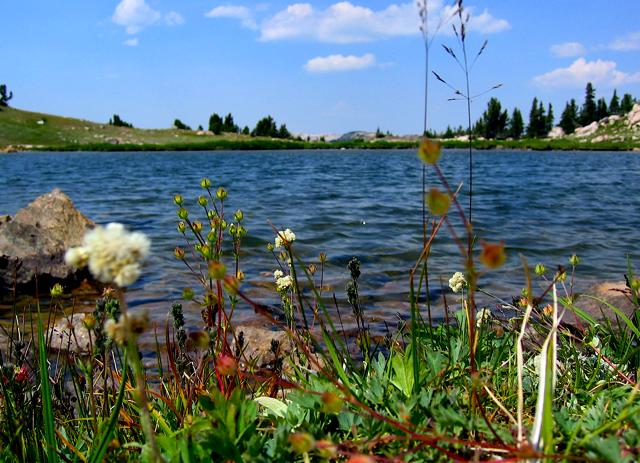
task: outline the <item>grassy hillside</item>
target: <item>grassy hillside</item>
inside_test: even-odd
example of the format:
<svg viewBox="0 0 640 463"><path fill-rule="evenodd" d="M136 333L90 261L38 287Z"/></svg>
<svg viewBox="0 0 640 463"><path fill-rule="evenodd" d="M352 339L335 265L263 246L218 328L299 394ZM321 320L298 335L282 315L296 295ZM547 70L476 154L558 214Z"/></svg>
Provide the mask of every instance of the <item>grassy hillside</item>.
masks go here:
<svg viewBox="0 0 640 463"><path fill-rule="evenodd" d="M3 108L0 112L0 147L14 146L23 147L63 149L76 145L111 145L114 149L119 145L161 145L178 143L183 144L201 143L207 140L215 139L222 140L236 140L240 138L247 138L237 135L227 134L216 136L190 131L171 129L153 129L153 130L118 127L82 120L20 110L12 108Z"/></svg>
<svg viewBox="0 0 640 463"><path fill-rule="evenodd" d="M208 132L189 131L173 129L142 129L118 127L82 120L20 110L13 108L3 108L0 112L0 151L31 150L76 151L80 150L93 151L187 150L327 149L353 148L362 149L390 149L417 148L418 139L389 140L381 139L334 142L312 142L254 137L236 134L213 135ZM555 139L489 140L474 140L475 149L577 150L631 150L640 148L637 133L629 134L624 131L624 123L620 122L586 137L578 138L572 136ZM468 148L468 142L453 139L442 141L445 148Z"/></svg>

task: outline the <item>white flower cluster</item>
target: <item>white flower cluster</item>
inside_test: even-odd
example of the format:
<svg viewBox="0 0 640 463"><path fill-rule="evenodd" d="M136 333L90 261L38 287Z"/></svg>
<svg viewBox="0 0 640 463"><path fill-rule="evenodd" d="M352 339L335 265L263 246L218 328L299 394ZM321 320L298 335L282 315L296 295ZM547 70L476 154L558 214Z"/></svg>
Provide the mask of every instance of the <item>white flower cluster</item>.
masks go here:
<svg viewBox="0 0 640 463"><path fill-rule="evenodd" d="M280 248L285 247L285 244L291 244L296 238L296 236L292 230L287 228L287 229L283 231L279 231L275 239L275 247L276 249Z"/></svg>
<svg viewBox="0 0 640 463"><path fill-rule="evenodd" d="M480 310L479 310L476 315L476 324L478 328L480 328L482 324L486 323L491 321L492 317L492 313L490 309L488 308L484 308Z"/></svg>
<svg viewBox="0 0 640 463"><path fill-rule="evenodd" d="M467 283L464 276L463 272L456 272L449 280L449 285L453 292L457 293L467 286Z"/></svg>
<svg viewBox="0 0 640 463"><path fill-rule="evenodd" d="M111 223L104 227L98 226L84 235L82 246L71 248L65 253L65 260L68 265L78 268L88 266L93 276L103 283L114 283L121 287L129 286L137 280L141 272L141 262L149 255L150 241L143 233L135 232L128 232L122 224L116 223Z"/></svg>
<svg viewBox="0 0 640 463"><path fill-rule="evenodd" d="M104 331L106 335L120 345L124 345L131 336L136 337L143 333L147 328L149 324L149 317L147 311L135 314L123 314L117 322L114 319L110 318L104 323Z"/></svg>
<svg viewBox="0 0 640 463"><path fill-rule="evenodd" d="M288 290L293 286L293 281L290 275L286 275L280 270L275 270L273 276L274 274L274 279L276 283L276 287L278 292L284 292Z"/></svg>

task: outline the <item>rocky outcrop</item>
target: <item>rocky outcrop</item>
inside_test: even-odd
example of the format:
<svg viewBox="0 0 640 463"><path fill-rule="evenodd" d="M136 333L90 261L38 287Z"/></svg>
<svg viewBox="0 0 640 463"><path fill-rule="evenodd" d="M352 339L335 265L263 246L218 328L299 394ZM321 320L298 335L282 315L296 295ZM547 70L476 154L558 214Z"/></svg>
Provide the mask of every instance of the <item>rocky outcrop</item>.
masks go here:
<svg viewBox="0 0 640 463"><path fill-rule="evenodd" d="M549 132L547 136L549 138L555 139L556 138L561 138L565 136L564 129L563 131L562 127L557 126L552 128Z"/></svg>
<svg viewBox="0 0 640 463"><path fill-rule="evenodd" d="M636 103L628 114L627 117L627 123L629 127L633 127L637 125L640 125L640 103Z"/></svg>
<svg viewBox="0 0 640 463"><path fill-rule="evenodd" d="M9 295L15 283L19 293L32 293L37 282L40 294L44 294L56 281L67 287L75 286L78 282L87 277L86 271L76 271L64 263L64 254L68 248L81 244L85 232L95 224L77 210L68 196L57 188L51 192L40 196L26 207L17 212L14 217L3 216L0 220L0 297Z"/></svg>
<svg viewBox="0 0 640 463"><path fill-rule="evenodd" d="M583 310L597 320L609 319L613 324L617 314L606 304L586 296L587 295L592 296L605 301L618 309L627 316L631 317L637 308L633 304L630 291L626 286L625 282L604 282L592 286L579 296L575 302L575 306ZM564 317L569 321L569 317Z"/></svg>

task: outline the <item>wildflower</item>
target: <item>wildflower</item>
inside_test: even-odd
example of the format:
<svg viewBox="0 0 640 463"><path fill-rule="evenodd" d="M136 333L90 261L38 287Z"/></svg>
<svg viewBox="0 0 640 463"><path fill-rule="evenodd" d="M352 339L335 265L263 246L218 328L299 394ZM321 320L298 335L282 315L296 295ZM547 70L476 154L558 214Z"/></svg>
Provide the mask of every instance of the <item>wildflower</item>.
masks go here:
<svg viewBox="0 0 640 463"><path fill-rule="evenodd" d="M191 224L194 232L196 233L200 233L203 227L201 222L199 221L193 221Z"/></svg>
<svg viewBox="0 0 640 463"><path fill-rule="evenodd" d="M174 196L174 202L177 206L181 206L182 205L184 201L182 195L178 194L177 194L175 195Z"/></svg>
<svg viewBox="0 0 640 463"><path fill-rule="evenodd" d="M234 214L234 219L236 222L240 222L242 221L244 217L243 213L239 208Z"/></svg>
<svg viewBox="0 0 640 463"><path fill-rule="evenodd" d="M180 233L185 233L186 229L186 224L182 221L181 220L178 224L177 228Z"/></svg>
<svg viewBox="0 0 640 463"><path fill-rule="evenodd" d="M184 249L180 247L176 247L174 251L174 254L176 258L181 260L184 259L185 255L185 253Z"/></svg>
<svg viewBox="0 0 640 463"><path fill-rule="evenodd" d="M208 266L208 273L209 277L216 280L220 280L224 279L226 272L226 267L223 263L219 262L210 262Z"/></svg>
<svg viewBox="0 0 640 463"><path fill-rule="evenodd" d="M275 239L275 248L277 249L291 244L296 239L296 235L291 230L287 228L287 229L283 231L279 231Z"/></svg>
<svg viewBox="0 0 640 463"><path fill-rule="evenodd" d="M275 270L273 274L274 278L276 281L281 278L284 277L284 273L280 270Z"/></svg>
<svg viewBox="0 0 640 463"><path fill-rule="evenodd" d="M432 214L436 216L440 216L446 214L449 209L451 204L451 200L450 196L446 193L441 192L436 188L431 188L429 192L426 196L426 200L429 210Z"/></svg>
<svg viewBox="0 0 640 463"><path fill-rule="evenodd" d="M348 263L347 267L353 280L358 279L361 274L360 269L360 261L355 257L353 257Z"/></svg>
<svg viewBox="0 0 640 463"><path fill-rule="evenodd" d="M28 379L29 373L27 368L24 364L19 370L16 366L15 377L15 379L18 383L27 381Z"/></svg>
<svg viewBox="0 0 640 463"><path fill-rule="evenodd" d="M176 211L177 215L180 219L185 220L188 218L188 212L185 208L181 207Z"/></svg>
<svg viewBox="0 0 640 463"><path fill-rule="evenodd" d="M211 187L211 180L205 177L201 179L200 185L203 189L207 189Z"/></svg>
<svg viewBox="0 0 640 463"><path fill-rule="evenodd" d="M359 454L361 455L355 455L349 458L346 462L347 463L373 463L376 461L371 457L370 457L366 455Z"/></svg>
<svg viewBox="0 0 640 463"><path fill-rule="evenodd" d="M198 197L198 204L203 207L207 206L208 202L207 198L204 196L202 195Z"/></svg>
<svg viewBox="0 0 640 463"><path fill-rule="evenodd" d="M95 316L90 313L86 313L83 318L82 323L87 330L93 330L95 327L97 321Z"/></svg>
<svg viewBox="0 0 640 463"><path fill-rule="evenodd" d="M486 308L483 308L477 312L476 317L477 322L476 323L478 328L480 328L482 324L489 322L492 318L492 314L490 309Z"/></svg>
<svg viewBox="0 0 640 463"><path fill-rule="evenodd" d="M65 261L70 265L77 267L88 265L90 271L95 278L104 283L115 283L121 287L129 286L137 280L141 272L141 262L149 255L150 242L146 235L138 232L128 232L121 223L111 223L104 227L99 226L87 233L83 240L82 246L69 249L65 255Z"/></svg>
<svg viewBox="0 0 640 463"><path fill-rule="evenodd" d="M574 267L578 265L580 262L580 258L575 254L573 254L570 258L569 260L570 264Z"/></svg>
<svg viewBox="0 0 640 463"><path fill-rule="evenodd" d="M278 292L284 292L292 288L293 284L293 280L292 280L291 276L287 275L280 278L276 280L276 285Z"/></svg>
<svg viewBox="0 0 640 463"><path fill-rule="evenodd" d="M315 273L317 269L315 264L311 264L308 266L308 270L311 275L315 274Z"/></svg>
<svg viewBox="0 0 640 463"><path fill-rule="evenodd" d="M480 261L487 267L493 269L497 268L501 266L505 263L506 259L506 255L504 249L504 243L502 242L495 244L488 243L482 242L482 251L480 257Z"/></svg>
<svg viewBox="0 0 640 463"><path fill-rule="evenodd" d="M266 247L268 251L273 252L274 248L274 244L270 243L267 243Z"/></svg>
<svg viewBox="0 0 640 463"><path fill-rule="evenodd" d="M322 405L322 409L325 413L334 414L338 413L342 410L343 400L334 392L326 391L321 395Z"/></svg>
<svg viewBox="0 0 640 463"><path fill-rule="evenodd" d="M467 283L463 273L461 272L455 272L449 280L449 285L454 293L458 293L467 286Z"/></svg>
<svg viewBox="0 0 640 463"><path fill-rule="evenodd" d="M63 295L64 294L64 290L61 284L60 283L56 283L50 290L51 297L59 297Z"/></svg>
<svg viewBox="0 0 640 463"><path fill-rule="evenodd" d="M182 298L187 301L188 301L193 299L195 294L192 288L184 288L182 294Z"/></svg>
<svg viewBox="0 0 640 463"><path fill-rule="evenodd" d="M436 164L440 156L441 152L441 145L439 141L431 140L425 137L422 141L419 148L419 156L422 161L429 164Z"/></svg>
<svg viewBox="0 0 640 463"><path fill-rule="evenodd" d="M245 275L243 271L239 270L238 270L236 274L236 279L239 281L243 281L245 279Z"/></svg>
<svg viewBox="0 0 640 463"><path fill-rule="evenodd" d="M311 435L307 433L297 432L298 433L291 434L288 439L293 451L299 454L306 453L312 450L315 446L315 439Z"/></svg>
<svg viewBox="0 0 640 463"><path fill-rule="evenodd" d="M114 319L110 318L104 323L104 331L106 335L120 345L124 345L131 337L136 338L145 331L149 324L149 320L147 312L144 312L136 314L123 314L117 322Z"/></svg>
<svg viewBox="0 0 640 463"><path fill-rule="evenodd" d="M546 316L551 316L553 313L553 307L551 304L547 304L543 309L543 314Z"/></svg>
<svg viewBox="0 0 640 463"><path fill-rule="evenodd" d="M323 440L318 440L316 444L316 448L320 457L328 460L332 460L337 458L338 454L337 447L334 443L329 440L321 439Z"/></svg>
<svg viewBox="0 0 640 463"><path fill-rule="evenodd" d="M221 354L216 360L216 366L218 371L221 375L228 376L235 374L237 370L237 363L235 359L231 356L227 354Z"/></svg>
<svg viewBox="0 0 640 463"><path fill-rule="evenodd" d="M535 266L535 273L540 276L543 275L546 271L546 269L544 265L540 263Z"/></svg>

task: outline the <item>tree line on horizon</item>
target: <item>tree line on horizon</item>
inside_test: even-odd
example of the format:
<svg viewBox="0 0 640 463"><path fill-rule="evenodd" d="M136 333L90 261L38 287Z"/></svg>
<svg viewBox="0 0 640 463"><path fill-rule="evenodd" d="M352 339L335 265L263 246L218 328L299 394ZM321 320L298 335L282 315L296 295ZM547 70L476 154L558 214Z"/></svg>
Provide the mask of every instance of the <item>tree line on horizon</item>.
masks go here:
<svg viewBox="0 0 640 463"><path fill-rule="evenodd" d="M489 139L524 138L546 138L555 125L555 116L551 102L545 107L544 103L536 97L533 98L529 114L528 123L525 127L523 116L519 108L515 107L510 116L506 109L502 110L502 105L498 98L492 97L487 104L487 108L472 127L472 136ZM596 93L591 81L586 85L583 105L579 107L575 99L566 102L557 125L562 128L563 132L567 135L574 133L577 127L583 127L612 115L623 115L631 111L636 100L631 94L625 93L620 100L615 89L608 105L604 97L596 99ZM446 139L468 134L468 130L460 126L453 128L449 125L446 130L439 134L428 134Z"/></svg>

